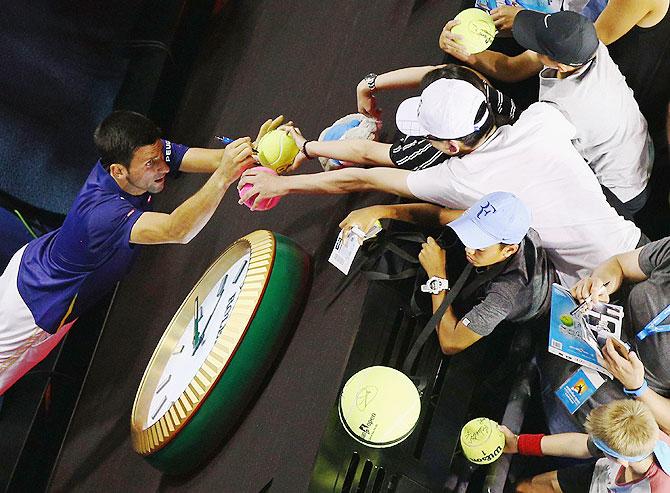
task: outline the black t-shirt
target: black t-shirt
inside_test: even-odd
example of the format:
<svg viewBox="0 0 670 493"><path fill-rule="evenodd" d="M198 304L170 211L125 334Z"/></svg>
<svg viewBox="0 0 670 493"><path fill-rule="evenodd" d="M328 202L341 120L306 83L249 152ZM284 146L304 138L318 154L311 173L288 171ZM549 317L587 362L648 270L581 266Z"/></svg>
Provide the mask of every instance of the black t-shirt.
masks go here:
<svg viewBox="0 0 670 493"><path fill-rule="evenodd" d="M666 112L667 104L670 98L670 31L670 9L661 21L648 29L635 26L627 33L608 47L611 57L619 67L633 93L642 113L646 117L650 132L654 135L665 129Z"/></svg>
<svg viewBox="0 0 670 493"><path fill-rule="evenodd" d="M439 164L450 157L435 148L423 137L404 136L395 140L390 150L390 158L394 164L400 168L414 171L424 169ZM517 109L513 100L487 84L487 98L493 111L496 126L500 126L514 123L517 119Z"/></svg>

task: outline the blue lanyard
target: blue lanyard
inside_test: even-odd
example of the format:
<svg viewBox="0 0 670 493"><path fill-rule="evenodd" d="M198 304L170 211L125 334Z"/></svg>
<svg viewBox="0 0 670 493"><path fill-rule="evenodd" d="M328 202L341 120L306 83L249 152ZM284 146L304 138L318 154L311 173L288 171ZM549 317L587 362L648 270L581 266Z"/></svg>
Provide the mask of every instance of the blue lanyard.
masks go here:
<svg viewBox="0 0 670 493"><path fill-rule="evenodd" d="M648 336L657 333L670 332L670 324L658 325L661 322L667 318L670 313L670 303L668 306L646 325L641 331L637 333L637 339L642 340Z"/></svg>

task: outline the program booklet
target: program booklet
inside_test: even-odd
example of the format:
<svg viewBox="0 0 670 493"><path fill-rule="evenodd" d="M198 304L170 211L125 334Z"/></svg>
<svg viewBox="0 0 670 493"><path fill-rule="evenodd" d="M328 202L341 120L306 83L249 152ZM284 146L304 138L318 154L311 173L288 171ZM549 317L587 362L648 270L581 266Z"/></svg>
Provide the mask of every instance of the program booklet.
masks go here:
<svg viewBox="0 0 670 493"><path fill-rule="evenodd" d="M597 303L590 309L582 309L574 311L579 305L573 298L569 290L557 284L552 284L552 292L548 349L550 353L560 356L568 360L598 371L612 379L612 375L600 364L602 357L601 349L609 337L621 341L621 330L624 313L622 306L605 303Z"/></svg>
<svg viewBox="0 0 670 493"><path fill-rule="evenodd" d="M352 227L346 237L343 230L340 230L333 249L329 258L329 262L346 275L348 274L354 259L363 242L377 235L383 229L378 220L369 231L365 232L356 226Z"/></svg>

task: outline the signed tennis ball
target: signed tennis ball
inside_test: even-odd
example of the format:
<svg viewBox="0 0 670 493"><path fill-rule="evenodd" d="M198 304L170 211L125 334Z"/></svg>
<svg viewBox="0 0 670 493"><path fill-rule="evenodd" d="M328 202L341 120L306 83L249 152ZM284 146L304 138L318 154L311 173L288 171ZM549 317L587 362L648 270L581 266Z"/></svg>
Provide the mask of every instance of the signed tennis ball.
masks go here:
<svg viewBox="0 0 670 493"><path fill-rule="evenodd" d="M275 171L279 174L283 173L293 161L299 150L293 139L283 131L279 130L273 130L264 135L258 143L257 147L259 160L262 165Z"/></svg>
<svg viewBox="0 0 670 493"><path fill-rule="evenodd" d="M403 441L412 433L420 416L421 400L416 386L405 374L393 368L382 366L372 366L359 371L347 380L341 393L338 405L339 417L347 433L355 440L369 447L378 448L390 447Z"/></svg>
<svg viewBox="0 0 670 493"><path fill-rule="evenodd" d="M451 32L461 36L461 39L457 40L470 54L475 54L486 50L492 43L497 32L493 21L489 14L484 11L477 8L468 8L459 13L455 18L461 22L452 28Z"/></svg>
<svg viewBox="0 0 670 493"><path fill-rule="evenodd" d="M255 211L263 211L271 209L276 206L280 199L279 196L261 200L259 204L257 204ZM240 187L239 191L240 199L251 187L252 189L252 184L248 183ZM273 175L278 175L273 169L260 166L258 166L255 168L259 171L269 173ZM245 201L244 203L250 210L253 205L257 195L255 195Z"/></svg>
<svg viewBox="0 0 670 493"><path fill-rule="evenodd" d="M505 438L503 433L498 427L496 422L484 417L471 420L463 427L460 436L460 441L465 457L472 462L478 464L487 464L492 462L502 455L505 444Z"/></svg>

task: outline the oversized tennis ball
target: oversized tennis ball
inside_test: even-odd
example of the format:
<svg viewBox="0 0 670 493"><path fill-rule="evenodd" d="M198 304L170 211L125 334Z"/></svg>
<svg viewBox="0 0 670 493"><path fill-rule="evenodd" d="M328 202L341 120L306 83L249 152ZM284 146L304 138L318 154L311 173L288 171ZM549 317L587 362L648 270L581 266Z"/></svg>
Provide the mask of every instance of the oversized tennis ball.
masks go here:
<svg viewBox="0 0 670 493"><path fill-rule="evenodd" d="M256 207L255 211L263 211L271 209L276 206L280 199L278 196L267 199L263 199ZM272 169L260 166L256 166L255 170L272 174L276 176L278 174ZM252 184L247 183L240 188L239 192L240 198L251 188L252 188ZM245 201L244 203L247 207L251 209L255 201L256 195L255 195Z"/></svg>
<svg viewBox="0 0 670 493"><path fill-rule="evenodd" d="M462 449L466 458L472 462L478 464L488 464L494 461L502 455L505 444L505 438L503 433L498 427L496 422L484 417L471 420L461 429L460 440Z"/></svg>
<svg viewBox="0 0 670 493"><path fill-rule="evenodd" d="M380 448L393 446L405 440L413 431L419 418L421 406L420 398L417 388L405 374L393 368L382 366L373 366L362 370L353 375L345 384L339 399L338 408L339 417L347 433L355 440L369 447Z"/></svg>
<svg viewBox="0 0 670 493"><path fill-rule="evenodd" d="M468 8L459 13L455 18L461 22L452 28L451 32L461 36L461 40L457 40L469 53L474 54L484 51L491 45L497 32L493 20L487 12L477 8Z"/></svg>
<svg viewBox="0 0 670 493"><path fill-rule="evenodd" d="M262 165L275 171L279 174L283 173L292 162L300 150L299 149L292 138L283 131L279 130L274 130L265 134L257 144L258 158Z"/></svg>
<svg viewBox="0 0 670 493"><path fill-rule="evenodd" d="M569 327L573 326L574 322L574 320L572 316L568 314L564 314L560 316L560 322L564 325L568 327Z"/></svg>

